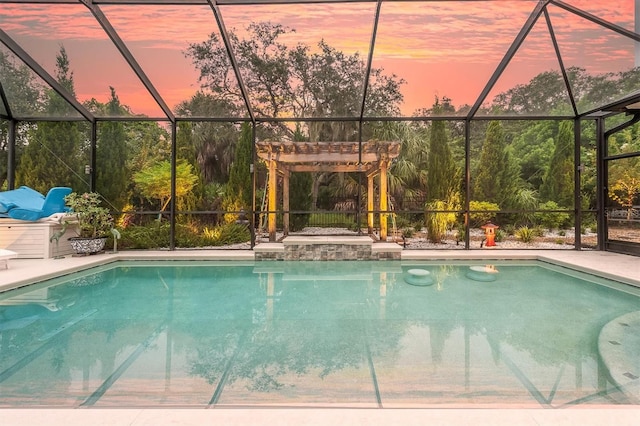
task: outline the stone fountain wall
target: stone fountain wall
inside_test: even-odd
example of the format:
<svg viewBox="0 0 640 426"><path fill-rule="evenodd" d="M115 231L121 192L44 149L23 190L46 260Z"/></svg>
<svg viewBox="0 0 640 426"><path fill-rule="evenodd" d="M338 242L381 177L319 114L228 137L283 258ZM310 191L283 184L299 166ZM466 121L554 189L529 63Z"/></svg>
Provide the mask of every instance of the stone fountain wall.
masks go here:
<svg viewBox="0 0 640 426"><path fill-rule="evenodd" d="M311 236L288 236L280 243L264 243L257 245L254 249L256 260L288 260L311 261L356 260L367 260L400 259L402 247L395 243L383 243L375 242L368 236L329 237Z"/></svg>

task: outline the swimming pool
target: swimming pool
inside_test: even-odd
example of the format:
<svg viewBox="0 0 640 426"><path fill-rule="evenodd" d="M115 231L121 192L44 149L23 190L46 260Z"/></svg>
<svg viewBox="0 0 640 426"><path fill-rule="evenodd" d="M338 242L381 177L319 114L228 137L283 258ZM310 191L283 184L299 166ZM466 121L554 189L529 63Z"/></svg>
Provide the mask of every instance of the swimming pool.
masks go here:
<svg viewBox="0 0 640 426"><path fill-rule="evenodd" d="M477 280L469 266L487 266L483 263L382 261L364 262L127 262L120 262L0 294L0 407L52 406L57 407L237 407L260 406L297 407L480 407L489 406L562 407L587 404L627 404L633 402L620 386L613 385L597 344L601 329L613 321L640 309L638 289L539 262L493 262L495 281ZM427 270L432 280L428 285L408 285L407 278L410 269Z"/></svg>

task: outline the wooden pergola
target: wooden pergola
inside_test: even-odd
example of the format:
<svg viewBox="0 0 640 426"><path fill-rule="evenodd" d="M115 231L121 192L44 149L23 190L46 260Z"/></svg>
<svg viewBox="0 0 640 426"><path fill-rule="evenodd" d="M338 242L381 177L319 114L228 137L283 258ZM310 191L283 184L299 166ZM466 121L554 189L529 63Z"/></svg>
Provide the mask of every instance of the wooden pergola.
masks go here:
<svg viewBox="0 0 640 426"><path fill-rule="evenodd" d="M379 206L380 240L387 241L387 173L391 160L399 155L400 141L334 142L284 142L263 141L255 143L258 156L268 164L268 202L267 209L269 240L276 241L277 175L283 176L282 195L284 215L283 219L284 235L289 233L289 180L291 172L363 172L367 177L367 220L369 233L373 233L374 213L374 178L379 175Z"/></svg>

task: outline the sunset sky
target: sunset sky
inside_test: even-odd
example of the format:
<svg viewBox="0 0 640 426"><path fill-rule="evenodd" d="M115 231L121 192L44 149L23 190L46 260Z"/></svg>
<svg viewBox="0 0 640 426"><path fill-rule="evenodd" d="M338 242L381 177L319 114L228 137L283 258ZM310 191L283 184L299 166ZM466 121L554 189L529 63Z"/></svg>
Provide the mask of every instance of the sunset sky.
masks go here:
<svg viewBox="0 0 640 426"><path fill-rule="evenodd" d="M452 98L454 105L473 104L537 3L532 0L517 1L491 1L385 2L382 6L373 64L405 79L403 113L408 115L418 108L431 106L435 96ZM106 103L110 86L115 87L121 101L135 112L155 117L163 116L162 112L124 60L87 8L83 5L13 4L0 3L0 26L53 76L56 57L61 45L65 47L73 70L77 97L81 102L93 98ZM211 32L218 32L213 13L208 6L181 6L101 5L101 9L135 57L170 108L191 97L199 87L197 72L184 52L190 43L203 42ZM265 6L220 6L225 25L241 34L248 23L262 21L279 23L296 30L296 34L282 40L289 44L304 43L314 47L322 38L330 45L348 54L358 53L366 60L372 32L376 3L360 3ZM634 41L574 15L554 5L548 8L566 67L581 66L591 73L626 71L634 67ZM546 22L542 16L487 99L517 84L523 84L542 71L559 70ZM634 30L634 0L566 0L566 2L629 30Z"/></svg>

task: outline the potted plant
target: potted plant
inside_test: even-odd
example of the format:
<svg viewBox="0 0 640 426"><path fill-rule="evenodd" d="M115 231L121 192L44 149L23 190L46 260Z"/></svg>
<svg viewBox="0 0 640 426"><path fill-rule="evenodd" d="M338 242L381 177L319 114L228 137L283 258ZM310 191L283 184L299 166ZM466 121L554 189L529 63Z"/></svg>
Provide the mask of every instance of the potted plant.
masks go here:
<svg viewBox="0 0 640 426"><path fill-rule="evenodd" d="M96 253L102 251L106 242L109 233L113 228L114 221L108 209L101 207L101 199L98 193L90 192L80 194L72 193L65 197L65 203L70 209L68 215L74 218L77 225L78 237L69 238L72 247L78 254L87 254Z"/></svg>

